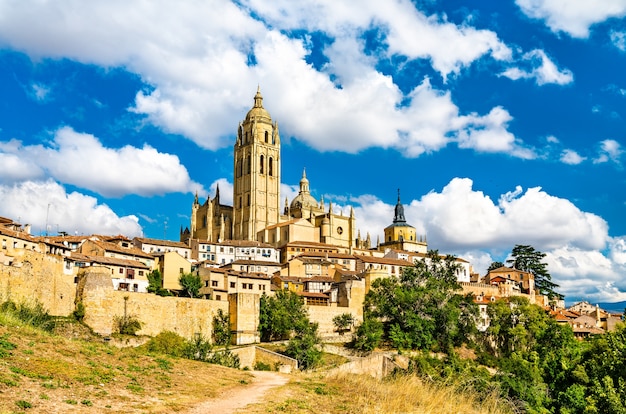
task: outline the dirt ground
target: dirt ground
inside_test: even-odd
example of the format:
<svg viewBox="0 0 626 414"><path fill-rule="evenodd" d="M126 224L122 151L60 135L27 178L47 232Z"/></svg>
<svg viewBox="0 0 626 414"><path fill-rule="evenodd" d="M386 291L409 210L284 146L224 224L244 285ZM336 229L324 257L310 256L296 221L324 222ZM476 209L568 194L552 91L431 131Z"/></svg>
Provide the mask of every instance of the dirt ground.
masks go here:
<svg viewBox="0 0 626 414"><path fill-rule="evenodd" d="M254 378L251 384L245 387L231 389L213 399L204 402L183 413L186 414L199 414L214 413L227 414L241 412L247 406L258 402L273 388L286 384L289 380L288 376L276 372L260 371L255 371L253 374Z"/></svg>

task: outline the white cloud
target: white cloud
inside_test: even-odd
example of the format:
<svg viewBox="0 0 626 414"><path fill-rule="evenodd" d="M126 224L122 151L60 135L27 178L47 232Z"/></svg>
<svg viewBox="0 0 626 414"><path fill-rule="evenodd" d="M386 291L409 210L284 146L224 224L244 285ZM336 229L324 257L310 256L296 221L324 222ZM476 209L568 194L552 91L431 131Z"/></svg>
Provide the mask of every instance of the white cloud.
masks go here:
<svg viewBox="0 0 626 414"><path fill-rule="evenodd" d="M613 45L623 52L625 52L626 50L626 32L620 31L611 31L610 34L610 38Z"/></svg>
<svg viewBox="0 0 626 414"><path fill-rule="evenodd" d="M583 157L576 152L576 151L569 149L565 149L561 154L560 161L566 164L573 165L577 165L581 163L586 160L586 157Z"/></svg>
<svg viewBox="0 0 626 414"><path fill-rule="evenodd" d="M593 298L611 300L626 296L626 284L621 276L626 270L626 238L609 238L608 225L603 219L591 213L582 211L568 200L550 195L538 188L531 188L524 191L521 187L501 195L496 203L482 191L472 189L472 180L465 178L455 178L439 192L432 191L418 199L404 203L407 222L416 228L418 235L427 235L429 249L436 249L443 253L451 253L470 261L476 272L484 275L489 264L495 260L503 261L515 244L528 244L547 254L546 262L555 282L561 285L560 291L570 298L593 292ZM382 235L382 230L392 222L394 205L387 204L373 196L365 195L349 200L356 206L357 225L363 236L369 231L374 244Z"/></svg>
<svg viewBox="0 0 626 414"><path fill-rule="evenodd" d="M426 16L407 0L384 3L368 0L355 5L349 2L285 1L272 2L250 1L236 4L226 1L175 4L161 1L128 4L120 0L85 2L71 0L64 3L38 3L36 7L28 2L0 5L0 43L24 51L34 57L70 58L83 63L125 68L139 75L151 87L137 92L134 106L130 110L146 116L148 121L168 132L185 135L204 148L215 149L228 145L241 116L251 105L255 87L260 84L268 107L284 131L319 150L356 152L369 147L395 148L410 157L441 149L463 130L472 131L473 138L465 147L494 151L500 146L513 156L528 157L528 152L510 151L511 134L491 121L499 107L485 115L473 114L465 118L461 117L448 92L435 90L426 79L405 97L391 76L382 75L376 68L378 60L401 54L409 61L419 59L428 60L444 79L483 58L510 61L511 51L492 31L475 29L467 24L456 25L439 16ZM302 30L321 32L331 40L322 51L329 60L321 69L306 62L310 52L310 39L288 38L285 34ZM378 56L365 51L363 32L377 29L386 47Z"/></svg>
<svg viewBox="0 0 626 414"><path fill-rule="evenodd" d="M4 144L0 143L0 158L7 162L0 164L0 182L9 183L25 179L41 178L45 174L61 182L93 191L108 197L117 197L128 194L136 194L146 196L164 194L170 192L186 192L202 189L201 185L191 181L186 169L181 165L177 156L159 152L147 144L142 148L127 146L117 149L105 148L94 135L76 132L71 127L63 127L55 132L54 139L50 146L35 145L25 146L14 140Z"/></svg>
<svg viewBox="0 0 626 414"><path fill-rule="evenodd" d="M41 102L45 102L49 100L49 96L51 92L51 87L42 84L36 83L31 84L31 90L29 95L35 100Z"/></svg>
<svg viewBox="0 0 626 414"><path fill-rule="evenodd" d="M615 163L621 166L621 158L624 152L620 144L614 140L608 139L600 142L600 147L598 150L598 156L594 159L594 163L605 163L610 161Z"/></svg>
<svg viewBox="0 0 626 414"><path fill-rule="evenodd" d="M118 217L106 204L99 204L96 198L76 192L67 193L61 185L51 180L46 181L27 181L13 185L0 185L0 215L18 220L22 223L32 225L33 234L55 234L59 231L65 231L71 234L91 234L95 233L106 234L122 234L128 237L141 236L142 230L137 217L132 215Z"/></svg>
<svg viewBox="0 0 626 414"><path fill-rule="evenodd" d="M552 84L565 85L573 82L573 75L571 71L567 69L560 70L557 66L546 54L543 50L536 49L524 54L518 63L529 68L523 69L517 67L509 68L500 74L513 80L524 79L534 79L538 85Z"/></svg>
<svg viewBox="0 0 626 414"><path fill-rule="evenodd" d="M547 26L555 33L564 32L573 37L580 38L585 38L589 36L589 28L594 24L602 22L610 18L626 16L626 0L605 0L599 1L577 0L516 0L516 3L527 16L536 19L544 20Z"/></svg>

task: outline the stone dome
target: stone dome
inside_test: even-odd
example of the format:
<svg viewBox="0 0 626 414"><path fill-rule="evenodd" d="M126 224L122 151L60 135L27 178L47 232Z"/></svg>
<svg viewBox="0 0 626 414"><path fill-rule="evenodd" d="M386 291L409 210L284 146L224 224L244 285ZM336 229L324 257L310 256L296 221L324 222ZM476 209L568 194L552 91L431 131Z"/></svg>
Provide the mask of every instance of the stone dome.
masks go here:
<svg viewBox="0 0 626 414"><path fill-rule="evenodd" d="M262 102L263 98L260 92L260 88L258 88L256 94L254 98L254 105L248 112L246 116L246 121L250 121L254 119L268 121L266 122L271 122L271 117L268 111L263 107Z"/></svg>
<svg viewBox="0 0 626 414"><path fill-rule="evenodd" d="M309 187L309 182L306 176L305 170L303 171L303 175L300 181L300 191L298 195L293 199L290 205L290 209L307 209L311 207L318 208L319 204L317 200L310 194Z"/></svg>

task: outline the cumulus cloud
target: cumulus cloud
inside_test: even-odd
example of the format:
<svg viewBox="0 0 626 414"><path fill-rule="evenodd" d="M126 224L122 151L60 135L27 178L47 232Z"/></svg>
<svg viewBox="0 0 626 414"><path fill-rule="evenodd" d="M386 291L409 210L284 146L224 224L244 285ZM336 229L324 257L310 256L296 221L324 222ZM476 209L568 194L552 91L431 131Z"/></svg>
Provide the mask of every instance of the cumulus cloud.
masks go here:
<svg viewBox="0 0 626 414"><path fill-rule="evenodd" d="M601 163L612 162L621 165L621 158L624 152L620 144L614 140L608 139L600 142L597 156L594 160L594 163Z"/></svg>
<svg viewBox="0 0 626 414"><path fill-rule="evenodd" d="M524 65L524 68L517 67L509 68L500 74L513 80L524 79L534 79L538 85L552 84L565 85L573 82L573 75L571 71L567 69L560 70L557 66L546 54L543 50L536 49L530 52L525 53L517 63Z"/></svg>
<svg viewBox="0 0 626 414"><path fill-rule="evenodd" d="M137 217L133 215L120 217L105 204L99 204L96 198L76 192L67 193L64 187L52 180L45 181L27 181L12 185L0 185L0 215L12 218L26 224L31 224L33 234L55 234L59 231L65 231L71 234L91 234L95 233L104 234L122 234L128 237L141 236L142 230Z"/></svg>
<svg viewBox="0 0 626 414"><path fill-rule="evenodd" d="M86 3L72 0L64 3L0 5L0 42L36 57L69 58L83 63L124 68L141 76L148 86L136 94L135 103L131 110L167 132L181 134L207 149L221 148L229 144L236 124L251 105L255 87L260 84L268 106L284 131L318 150L356 152L369 147L394 148L411 157L441 149L459 134L469 134L463 148L494 152L500 147L514 156L529 157L529 151L511 151L512 136L496 118L504 109L496 108L487 114L462 115L447 91L436 90L421 76L416 77L416 86L406 96L390 77L376 69L380 60L400 55L408 61L425 60L446 80L484 57L505 63L511 59L511 51L493 31L476 29L467 23L458 25L447 21L445 16L427 16L408 0L380 4L372 0L360 2L358 7L346 2L280 1L270 3L258 1L171 4L167 2L137 3L130 8L121 0ZM303 31L322 33L331 40L320 50L328 60L321 68L308 63L311 52L310 37L289 37L285 34ZM377 30L384 45L379 51L365 50L364 31Z"/></svg>
<svg viewBox="0 0 626 414"><path fill-rule="evenodd" d="M580 38L585 38L589 36L589 30L592 25L602 22L610 18L626 16L626 0L604 0L599 2L584 0L516 0L516 3L520 8L524 14L531 18L536 19L543 20L548 27L555 33L564 32L573 37Z"/></svg>
<svg viewBox="0 0 626 414"><path fill-rule="evenodd" d="M202 189L201 185L190 180L187 170L181 165L177 156L159 152L148 144L140 148L127 146L117 149L105 148L94 135L76 132L71 127L62 127L56 131L50 146L36 145L23 145L18 141L13 140L6 143L0 143L0 158L6 162L0 164L0 183L10 183L28 179L34 179L49 176L60 182L87 189L108 197L118 197L128 194L135 194L147 196L164 194L170 192L185 192Z"/></svg>
<svg viewBox="0 0 626 414"><path fill-rule="evenodd" d="M479 190L474 189L472 180L465 178L454 178L440 191L432 191L418 199L403 202L408 223L414 227L419 235L426 235L429 248L456 255L470 261L477 273L484 274L490 263L495 260L504 261L515 244L528 244L547 254L545 259L554 281L562 286L559 291L569 297L580 298L587 294L598 300L622 300L626 287L621 276L626 268L626 238L609 238L607 222L596 215L581 210L568 200L553 196L538 188L523 189L518 187L494 200ZM373 196L365 195L349 200L356 205L357 224L363 236L369 231L373 243L382 236L382 230L392 222L394 205L388 204Z"/></svg>
<svg viewBox="0 0 626 414"><path fill-rule="evenodd" d="M575 151L570 149L565 149L561 154L560 161L566 164L573 165L577 165L581 163L586 160L586 157L583 157L580 155Z"/></svg>

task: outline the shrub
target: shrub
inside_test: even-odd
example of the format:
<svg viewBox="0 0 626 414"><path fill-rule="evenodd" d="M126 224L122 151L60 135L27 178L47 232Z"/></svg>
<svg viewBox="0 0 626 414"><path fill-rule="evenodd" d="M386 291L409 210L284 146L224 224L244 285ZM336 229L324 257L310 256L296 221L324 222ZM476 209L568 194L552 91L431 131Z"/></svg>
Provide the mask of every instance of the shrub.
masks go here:
<svg viewBox="0 0 626 414"><path fill-rule="evenodd" d="M0 311L6 314L10 315L27 324L51 333L55 327L55 318L51 316L41 303L37 301L33 304L23 303L17 304L9 300L0 305Z"/></svg>
<svg viewBox="0 0 626 414"><path fill-rule="evenodd" d="M130 316L118 316L114 317L114 322L118 333L125 335L134 335L142 328L142 323L134 316Z"/></svg>
<svg viewBox="0 0 626 414"><path fill-rule="evenodd" d="M150 339L146 346L149 352L164 354L176 357L180 357L183 355L187 342L182 336L170 331L163 331L156 336Z"/></svg>
<svg viewBox="0 0 626 414"><path fill-rule="evenodd" d="M74 311L73 311L72 315L77 321L82 322L84 318L85 314L85 307L82 302L78 302Z"/></svg>
<svg viewBox="0 0 626 414"><path fill-rule="evenodd" d="M201 361L206 361L208 358L212 349L211 343L201 334L196 334L192 340L187 341L183 350L183 356L189 359Z"/></svg>

